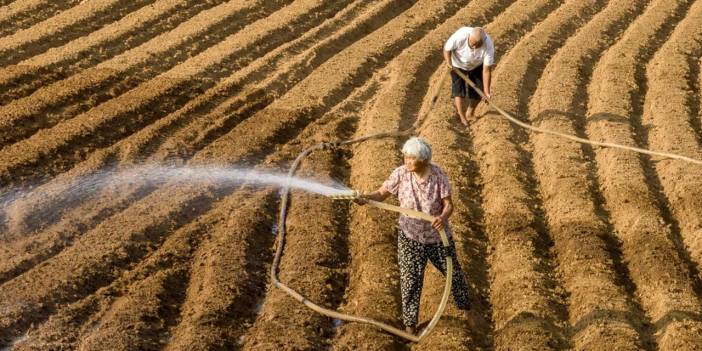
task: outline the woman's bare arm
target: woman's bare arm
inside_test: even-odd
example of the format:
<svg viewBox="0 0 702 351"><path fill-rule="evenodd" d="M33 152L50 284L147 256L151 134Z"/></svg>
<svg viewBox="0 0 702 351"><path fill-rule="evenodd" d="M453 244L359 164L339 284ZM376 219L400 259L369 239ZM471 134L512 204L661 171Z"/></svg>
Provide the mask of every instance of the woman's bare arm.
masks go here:
<svg viewBox="0 0 702 351"><path fill-rule="evenodd" d="M448 219L451 215L453 211L453 205L451 197L449 196L442 199L443 207L442 213L432 221L432 227L437 230L442 229L445 221L448 221Z"/></svg>
<svg viewBox="0 0 702 351"><path fill-rule="evenodd" d="M388 190L381 186L380 188L373 192L365 194L362 195L363 198L367 199L381 202L388 198L391 194Z"/></svg>

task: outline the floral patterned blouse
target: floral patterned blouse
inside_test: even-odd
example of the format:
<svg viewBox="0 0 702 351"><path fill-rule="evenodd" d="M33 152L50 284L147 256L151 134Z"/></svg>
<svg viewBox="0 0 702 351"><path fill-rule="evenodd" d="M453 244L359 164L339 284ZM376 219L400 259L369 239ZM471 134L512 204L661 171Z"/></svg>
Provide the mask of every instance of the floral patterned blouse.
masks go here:
<svg viewBox="0 0 702 351"><path fill-rule="evenodd" d="M398 198L401 207L412 209L434 216L439 216L443 210L443 199L451 195L451 187L447 176L442 169L434 164L430 164L430 173L425 180L421 180L417 175L409 171L404 165L396 168L382 185L385 189ZM440 234L432 227L430 222L401 215L399 221L399 227L406 237L424 244L433 244L440 243ZM451 237L451 231L446 221L444 226L447 236Z"/></svg>

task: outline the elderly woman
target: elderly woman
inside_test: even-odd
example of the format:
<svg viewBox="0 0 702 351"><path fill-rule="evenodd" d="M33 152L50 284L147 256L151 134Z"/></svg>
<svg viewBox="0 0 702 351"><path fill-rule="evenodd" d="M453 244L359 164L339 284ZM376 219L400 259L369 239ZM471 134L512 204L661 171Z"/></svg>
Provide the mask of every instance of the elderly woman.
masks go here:
<svg viewBox="0 0 702 351"><path fill-rule="evenodd" d="M401 207L412 209L430 214L435 219L431 223L423 220L412 218L402 215L399 220L398 251L403 317L404 324L408 332L415 334L418 318L420 297L423 284L424 272L428 259L442 274L446 275L446 265L445 252L437 230L443 228L447 233L450 245L448 253L453 260L454 266L452 281L452 293L458 309L469 310L469 297L467 285L456 257L455 248L448 220L453 211L451 196L451 189L448 178L441 168L431 163L432 150L429 144L423 139L414 137L406 141L402 149L404 157L404 166L397 167L377 191L362 195L358 203L363 204L363 199L382 201L391 195L397 196Z"/></svg>

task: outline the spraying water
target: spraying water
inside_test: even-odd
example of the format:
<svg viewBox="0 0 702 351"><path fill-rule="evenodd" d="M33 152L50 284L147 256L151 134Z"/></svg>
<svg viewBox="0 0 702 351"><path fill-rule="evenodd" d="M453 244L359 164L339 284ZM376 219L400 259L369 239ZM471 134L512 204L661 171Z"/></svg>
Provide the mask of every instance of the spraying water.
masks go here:
<svg viewBox="0 0 702 351"><path fill-rule="evenodd" d="M245 184L253 186L270 186L281 188L287 185L291 188L327 196L336 196L348 193L350 189L339 183L325 184L311 180L295 177L289 178L286 174L264 172L248 169L209 166L195 167L159 166L143 166L124 169L101 170L90 174L65 179L58 178L36 188L11 188L0 191L0 208L5 210L0 215L0 223L3 218L9 228L17 227L18 223L26 222L28 216L47 218L58 215L61 210L80 203L107 191L123 193L148 187L152 189L168 184L206 185L212 187L228 187Z"/></svg>

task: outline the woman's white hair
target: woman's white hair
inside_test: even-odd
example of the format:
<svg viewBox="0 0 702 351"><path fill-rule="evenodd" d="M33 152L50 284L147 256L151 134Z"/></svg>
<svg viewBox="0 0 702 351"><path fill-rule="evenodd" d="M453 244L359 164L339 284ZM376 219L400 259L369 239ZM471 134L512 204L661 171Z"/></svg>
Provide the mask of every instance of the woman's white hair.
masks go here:
<svg viewBox="0 0 702 351"><path fill-rule="evenodd" d="M402 148L403 155L415 157L419 161L427 162L431 161L432 156L432 152L430 144L422 138L416 137L412 137L405 142Z"/></svg>

